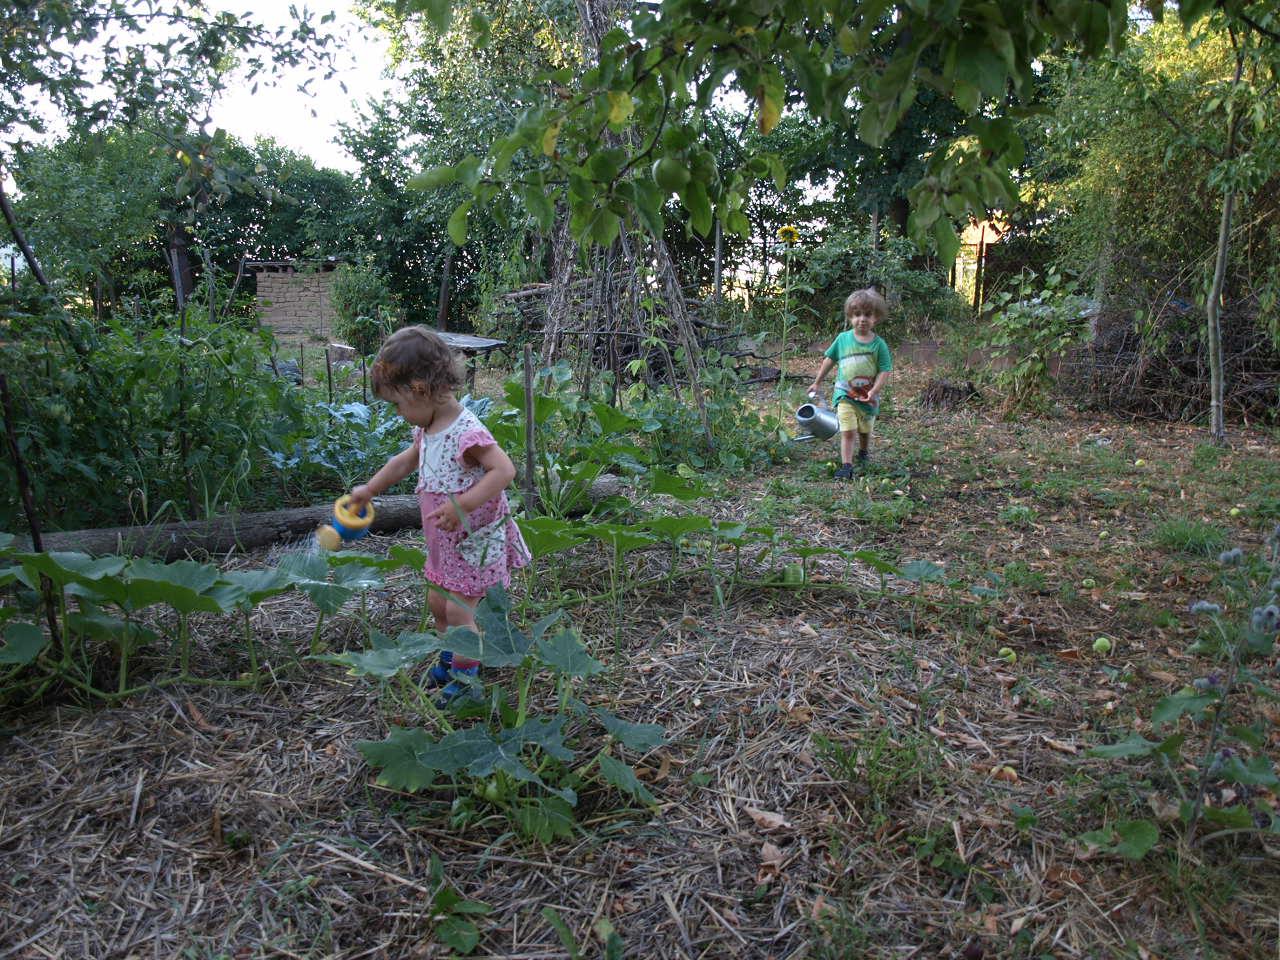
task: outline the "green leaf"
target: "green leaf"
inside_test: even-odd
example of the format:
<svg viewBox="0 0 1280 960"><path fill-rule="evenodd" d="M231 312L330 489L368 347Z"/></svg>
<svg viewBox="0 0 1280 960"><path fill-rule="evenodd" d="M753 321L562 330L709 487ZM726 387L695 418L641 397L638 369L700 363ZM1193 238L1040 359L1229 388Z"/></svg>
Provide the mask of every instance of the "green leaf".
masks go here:
<svg viewBox="0 0 1280 960"><path fill-rule="evenodd" d="M668 540L674 541L690 533L697 532L710 531L713 525L710 518L699 515L689 516L664 516L643 521L643 526L651 532Z"/></svg>
<svg viewBox="0 0 1280 960"><path fill-rule="evenodd" d="M603 753L596 758L602 777L621 792L651 806L657 806L657 800L639 780L631 766Z"/></svg>
<svg viewBox="0 0 1280 960"><path fill-rule="evenodd" d="M442 33L448 30L453 15L452 0L410 0L406 5L408 10L414 12L425 12L430 23L438 31Z"/></svg>
<svg viewBox="0 0 1280 960"><path fill-rule="evenodd" d="M621 227L621 221L618 215L606 207L599 207L593 212L588 228L591 239L597 246L608 247L618 235Z"/></svg>
<svg viewBox="0 0 1280 960"><path fill-rule="evenodd" d="M467 235L467 225L469 212L473 204L474 200L466 200L455 209L447 221L447 232L454 245L460 247L465 246Z"/></svg>
<svg viewBox="0 0 1280 960"><path fill-rule="evenodd" d="M242 594L242 600L250 605L255 606L270 597L287 592L293 587L293 581L288 575L277 568L267 568L258 570L230 571L221 574L221 579L239 588Z"/></svg>
<svg viewBox="0 0 1280 960"><path fill-rule="evenodd" d="M1140 860L1155 845L1159 837L1158 827L1148 819L1120 821L1114 827L1119 839L1114 848L1114 852L1127 859Z"/></svg>
<svg viewBox="0 0 1280 960"><path fill-rule="evenodd" d="M56 584L64 584L72 582L89 583L118 575L128 563L124 557L110 556L95 559L84 553L72 552L47 552L19 556L24 569L48 576Z"/></svg>
<svg viewBox="0 0 1280 960"><path fill-rule="evenodd" d="M401 545L393 545L388 552L388 557L400 566L418 572L422 571L428 558L426 552L420 549Z"/></svg>
<svg viewBox="0 0 1280 960"><path fill-rule="evenodd" d="M524 835L547 844L557 839L572 839L574 823L573 807L566 801L556 796L546 796L518 805L513 812L513 818L517 826Z"/></svg>
<svg viewBox="0 0 1280 960"><path fill-rule="evenodd" d="M19 622L7 624L2 632L6 643L0 649L0 664L24 666L34 662L42 651L49 645L49 641L38 627L32 624Z"/></svg>
<svg viewBox="0 0 1280 960"><path fill-rule="evenodd" d="M479 943L479 933L474 923L468 920L456 917L449 917L438 924L435 929L435 936L442 944L462 954L471 953Z"/></svg>
<svg viewBox="0 0 1280 960"><path fill-rule="evenodd" d="M1097 847L1104 852L1118 855L1133 860L1139 860L1155 845L1159 838L1158 828L1153 822L1144 819L1119 821L1110 829L1104 829L1083 834L1080 839L1091 846Z"/></svg>
<svg viewBox="0 0 1280 960"><path fill-rule="evenodd" d="M866 550L852 552L849 556L853 559L863 563L880 573L898 575L902 572L896 565L885 560L877 552Z"/></svg>
<svg viewBox="0 0 1280 960"><path fill-rule="evenodd" d="M324 557L317 554L289 554L279 564L280 573L289 578L317 607L325 615L333 614L358 591L349 587L328 582L330 570L328 562Z"/></svg>
<svg viewBox="0 0 1280 960"><path fill-rule="evenodd" d="M592 657L578 638L571 630L567 629L552 637L544 637L538 643L537 647L540 658L557 673L567 677L588 677L602 672L606 669L604 664Z"/></svg>
<svg viewBox="0 0 1280 960"><path fill-rule="evenodd" d="M128 566L126 587L130 608L138 609L158 603L165 603L184 614L196 611L225 612L217 598L204 594L221 576L216 566L184 560L162 565L146 559L136 559Z"/></svg>
<svg viewBox="0 0 1280 960"><path fill-rule="evenodd" d="M635 418L628 415L607 403L597 401L592 402L591 406L604 436L626 434L638 430L642 423Z"/></svg>
<svg viewBox="0 0 1280 960"><path fill-rule="evenodd" d="M682 202L689 212L693 230L700 236L707 236L713 223L712 208L704 185L697 181L690 181L683 189L680 194Z"/></svg>
<svg viewBox="0 0 1280 960"><path fill-rule="evenodd" d="M545 189L540 183L524 188L521 192L525 207L543 232L549 232L554 225L554 209L551 198L547 194Z"/></svg>
<svg viewBox="0 0 1280 960"><path fill-rule="evenodd" d="M576 940L568 926L554 909L550 906L542 908L541 915L555 931L569 954L570 960L580 960L582 955Z"/></svg>
<svg viewBox="0 0 1280 960"><path fill-rule="evenodd" d="M381 771L375 780L378 784L392 789L415 792L424 788L434 781L437 770L421 763L418 757L419 753L431 746L432 741L423 729L406 729L393 726L384 741L357 741L355 747L368 762Z"/></svg>
<svg viewBox="0 0 1280 960"><path fill-rule="evenodd" d="M1126 740L1110 745L1103 745L1093 748L1088 751L1089 756L1112 759L1150 756L1160 745L1153 741L1147 740L1137 733L1133 733Z"/></svg>
<svg viewBox="0 0 1280 960"><path fill-rule="evenodd" d="M384 584L384 580L379 570L375 567L359 562L342 562L342 559L330 557L330 564L333 569L333 578L335 582L358 591L381 588Z"/></svg>
<svg viewBox="0 0 1280 960"><path fill-rule="evenodd" d="M710 488L704 484L694 479L677 476L656 468L649 471L646 476L650 489L655 493L669 495L681 501L688 501L708 496L711 492Z"/></svg>
<svg viewBox="0 0 1280 960"><path fill-rule="evenodd" d="M527 545L535 558L547 556L585 542L585 538L578 535L575 526L565 521L549 517L540 517L530 518L518 517L516 522Z"/></svg>
<svg viewBox="0 0 1280 960"><path fill-rule="evenodd" d="M475 619L482 632L476 654L463 654L473 656L487 666L516 666L523 662L532 645L532 640L510 622L510 599L500 586L492 586L475 609Z"/></svg>
<svg viewBox="0 0 1280 960"><path fill-rule="evenodd" d="M443 165L430 168L411 177L406 183L406 189L412 191L438 188L456 183L459 179L459 172L454 165Z"/></svg>
<svg viewBox="0 0 1280 960"><path fill-rule="evenodd" d="M402 632L393 643L380 643L375 639L375 648L367 651L347 651L342 653L317 655L311 659L347 666L351 674L357 676L370 676L386 679L415 666L439 651L447 648L443 639L433 633L416 633Z"/></svg>
<svg viewBox="0 0 1280 960"><path fill-rule="evenodd" d="M1237 804L1230 807L1220 808L1207 806L1203 808L1203 817L1210 822L1227 828L1240 829L1249 829L1256 825L1252 814L1247 806L1242 804Z"/></svg>
<svg viewBox="0 0 1280 960"><path fill-rule="evenodd" d="M1218 693L1198 694L1184 694L1180 693L1168 696L1159 701L1152 713L1151 722L1154 729L1159 729L1168 724L1176 722L1186 713L1190 713L1197 720L1208 706L1219 699Z"/></svg>
<svg viewBox="0 0 1280 960"><path fill-rule="evenodd" d="M1221 766L1221 777L1227 781L1250 786L1258 786L1273 787L1280 786L1280 781L1275 772L1272 761L1268 757L1260 755L1251 758L1247 763L1242 761L1238 755L1233 755Z"/></svg>
<svg viewBox="0 0 1280 960"><path fill-rule="evenodd" d="M941 579L944 575L944 568L930 561L924 560L917 560L906 563L901 569L900 574L903 578L913 582L927 582Z"/></svg>
<svg viewBox="0 0 1280 960"><path fill-rule="evenodd" d="M156 642L160 637L158 633L136 622L108 615L91 603L85 602L79 611L67 614L67 626L74 632L116 644L122 649L131 651Z"/></svg>
<svg viewBox="0 0 1280 960"><path fill-rule="evenodd" d="M611 523L599 523L583 527L583 532L595 539L612 546L620 554L650 546L658 542L657 538L630 527Z"/></svg>
<svg viewBox="0 0 1280 960"><path fill-rule="evenodd" d="M933 235L939 258L943 264L948 266L954 262L960 247L960 239L950 221L944 217L939 217L933 224Z"/></svg>
<svg viewBox="0 0 1280 960"><path fill-rule="evenodd" d="M665 728L659 724L629 722L602 708L594 708L593 712L612 737L625 747L644 753L652 750L666 743Z"/></svg>

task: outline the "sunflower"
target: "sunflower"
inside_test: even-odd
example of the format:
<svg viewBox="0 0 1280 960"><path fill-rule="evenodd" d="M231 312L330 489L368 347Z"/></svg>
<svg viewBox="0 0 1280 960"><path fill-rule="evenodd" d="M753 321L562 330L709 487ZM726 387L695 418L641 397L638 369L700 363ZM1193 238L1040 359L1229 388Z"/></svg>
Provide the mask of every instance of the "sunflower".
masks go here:
<svg viewBox="0 0 1280 960"><path fill-rule="evenodd" d="M798 229L792 225L784 225L777 230L777 238L787 244L793 244L799 241L800 235Z"/></svg>

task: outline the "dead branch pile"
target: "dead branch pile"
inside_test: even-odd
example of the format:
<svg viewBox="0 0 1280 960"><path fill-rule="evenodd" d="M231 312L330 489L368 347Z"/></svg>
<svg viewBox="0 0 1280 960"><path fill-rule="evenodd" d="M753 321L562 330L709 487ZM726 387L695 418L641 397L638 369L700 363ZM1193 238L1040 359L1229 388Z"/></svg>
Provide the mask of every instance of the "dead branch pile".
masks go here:
<svg viewBox="0 0 1280 960"><path fill-rule="evenodd" d="M1108 303L1098 318L1094 343L1064 358L1058 381L1067 392L1084 395L1107 410L1171 420L1191 420L1205 416L1210 409L1211 379L1204 313L1186 277L1178 277L1150 293L1151 279L1146 276ZM1280 404L1280 346L1270 329L1266 310L1257 293L1226 302L1221 313L1225 416L1236 421L1275 420Z"/></svg>
<svg viewBox="0 0 1280 960"><path fill-rule="evenodd" d="M926 409L945 410L953 409L979 397L979 393L972 381L959 382L938 377L928 379L922 390L920 397L920 405Z"/></svg>

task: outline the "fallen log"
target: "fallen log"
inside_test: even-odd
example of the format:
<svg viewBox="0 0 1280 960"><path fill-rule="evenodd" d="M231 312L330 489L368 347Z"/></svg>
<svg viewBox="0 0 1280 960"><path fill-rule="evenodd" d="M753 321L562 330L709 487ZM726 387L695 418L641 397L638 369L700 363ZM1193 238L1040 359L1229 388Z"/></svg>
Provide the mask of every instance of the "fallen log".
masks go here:
<svg viewBox="0 0 1280 960"><path fill-rule="evenodd" d="M217 517L208 520L47 533L42 537L45 550L53 552L72 551L95 555L149 556L168 561L190 556L211 557L265 546L306 536L333 517L332 503L313 506ZM412 495L393 495L374 498L375 518L370 530L377 533L388 533L420 525L421 519L417 497ZM589 496L592 503L624 492L619 477L604 475L593 483ZM31 550L30 539L18 538L18 550Z"/></svg>

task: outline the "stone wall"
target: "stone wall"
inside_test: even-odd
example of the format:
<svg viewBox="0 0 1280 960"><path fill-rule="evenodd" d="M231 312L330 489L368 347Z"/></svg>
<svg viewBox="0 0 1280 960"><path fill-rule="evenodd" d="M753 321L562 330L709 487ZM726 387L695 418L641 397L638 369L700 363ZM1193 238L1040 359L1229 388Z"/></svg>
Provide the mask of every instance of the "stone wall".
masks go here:
<svg viewBox="0 0 1280 960"><path fill-rule="evenodd" d="M329 262L313 263L300 262L251 262L246 265L257 277L257 299L263 326L270 328L282 343L317 341L327 342L332 339L333 312L330 295L336 264Z"/></svg>

